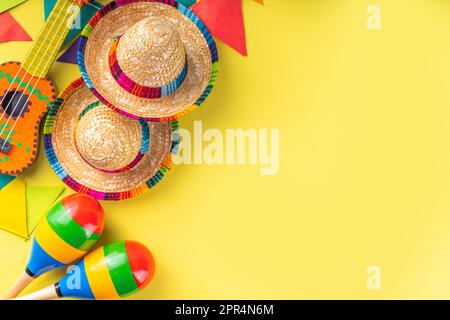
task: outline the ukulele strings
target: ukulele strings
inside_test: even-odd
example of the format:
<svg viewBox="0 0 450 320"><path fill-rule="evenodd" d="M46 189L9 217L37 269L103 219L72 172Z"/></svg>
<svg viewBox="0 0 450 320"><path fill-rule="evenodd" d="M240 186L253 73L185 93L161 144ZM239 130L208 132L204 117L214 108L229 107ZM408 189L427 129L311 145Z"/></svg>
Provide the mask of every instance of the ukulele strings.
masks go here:
<svg viewBox="0 0 450 320"><path fill-rule="evenodd" d="M23 64L21 64L20 67L17 72L9 86L6 92L9 92L11 89L14 83L14 80L17 80L17 76L18 76L21 70L23 70ZM26 61L31 53L33 46L28 50L28 51L23 61ZM45 29L45 27L42 27L37 37L37 39L39 38ZM5 109L0 117L0 122L3 117L6 111L6 107ZM0 106L2 104L5 98L5 96L3 96L0 102ZM24 78L25 77L23 77L20 82L18 86L18 89ZM35 57L32 62L34 62ZM42 47L42 42L41 45Z"/></svg>
<svg viewBox="0 0 450 320"><path fill-rule="evenodd" d="M17 76L19 75L20 71L24 70L23 65L22 63L20 67L17 72L9 86L6 92L6 93L9 92L14 84L14 80L17 80ZM0 117L0 121L2 120L5 114L7 109L15 95L17 91L16 90L4 110ZM26 61L31 53L33 48L33 46L31 46L31 47L28 51L23 61ZM21 79L17 87L18 90L26 77L26 73ZM45 29L45 27L42 27L37 37L38 40L40 36L41 36ZM0 102L0 106L1 105L6 97L6 94L2 98ZM40 50L44 42L43 40L38 50ZM33 63L36 58L36 55L32 60L31 64L34 64ZM54 23L57 20L55 19ZM59 17L59 13L58 16L56 17ZM2 133L1 131L0 136Z"/></svg>
<svg viewBox="0 0 450 320"><path fill-rule="evenodd" d="M1 121L11 101L14 97L16 93L16 91L15 91L8 104L0 117L0 121ZM15 81L17 77L21 70L23 70L23 66L22 64L13 78ZM26 61L26 60L31 53L33 47L32 47L28 50L27 54L23 60ZM91 3L88 3L88 5L98 10L102 9L101 8L96 6ZM38 39L45 29L46 28L42 27L37 37ZM17 88L19 88L26 76L25 74L24 76L21 80ZM13 82L11 82L6 92L9 92L13 84ZM6 96L7 95L3 96L0 102L0 106L2 104ZM35 58L36 60L36 56L35 56L30 64L33 64L34 60ZM43 44L43 42L42 42L38 50L39 51ZM62 11L56 16L59 17L59 15ZM0 132L0 136L2 133L4 132ZM54 22L53 25L56 21L56 18Z"/></svg>
<svg viewBox="0 0 450 320"><path fill-rule="evenodd" d="M2 149L3 149L12 133L15 127L19 121L20 120L20 116L25 109L27 105L37 86L42 79L40 78L44 75L45 71L45 69L38 77L38 79L32 89L29 96L28 97L21 109L19 115L16 119L13 119L13 124L9 134L7 136L1 148ZM51 59L49 60L48 60L43 69L47 68L48 65L52 63ZM59 42L65 35L63 32L57 41ZM59 49L60 48L56 48L51 51L52 55L55 50L58 51ZM19 101L20 101L24 95L24 91L20 96ZM56 35L56 32L51 40L51 44L53 41ZM8 119L6 123L9 123L9 121L12 117L12 115L11 115ZM42 56L41 60L38 65L40 65L43 58ZM14 109L15 109L17 108L18 104L19 103L17 103ZM14 110L13 110L12 114L13 114L14 114Z"/></svg>
<svg viewBox="0 0 450 320"><path fill-rule="evenodd" d="M10 84L6 92L9 92L13 86L14 80L16 80L21 70L23 70L23 65L21 64L16 74L13 78L13 80ZM10 100L10 101L6 107L0 117L0 121L2 120L11 101L14 97L16 93L16 90ZM23 60L24 62L28 58L32 51L33 47L31 47L28 51L24 59ZM19 89L22 83L26 76L25 74L19 83L17 89ZM90 3L88 3L88 5L98 10L102 9ZM38 38L39 38L45 29L43 26L40 31L37 37ZM6 97L6 95L5 94L0 101L0 105L1 105ZM30 64L33 64L34 60L37 57L35 56ZM44 42L42 42L38 50L42 47L43 43ZM59 17L59 15L62 11L56 16ZM1 136L2 132L0 132Z"/></svg>
<svg viewBox="0 0 450 320"><path fill-rule="evenodd" d="M25 73L22 78L18 85L16 90L13 94L3 112L0 118L0 122L1 121L6 112L6 111L16 95L17 92L23 82L27 76L27 73ZM6 126L9 121L9 120L16 109L24 93L22 93L22 95L18 101L17 101L15 106L10 116L2 129L0 133L0 137L2 135ZM56 17L52 24L50 28L51 30L54 26L54 25L64 11L62 8L61 10ZM47 40L48 36L46 36L42 41L40 47L39 45L38 51L41 49L46 40ZM27 58L28 58L32 51L33 47L31 47L26 56L24 60L25 62ZM15 77L13 78L16 78L20 71L24 69L22 63ZM38 36L39 37L46 28L45 29L45 25L41 30ZM29 65L33 64L37 56L36 54ZM13 82L9 86L8 91L11 89ZM47 54L48 49L47 48L45 52L43 55ZM41 56L41 60L38 64L38 68L40 65L42 60ZM6 93L2 100L2 103L5 98ZM69 8L63 8L67 10ZM31 81L26 84L30 84ZM70 2L69 5L71 5Z"/></svg>
<svg viewBox="0 0 450 320"><path fill-rule="evenodd" d="M26 107L38 84L41 80L41 78L45 72L45 69L38 77L38 79L32 89L27 99L22 107L18 117L13 121L13 125L2 146L0 149L3 149L7 142L15 127L20 119L20 116ZM13 111L5 124L5 126L0 134L1 135L12 116L17 108L17 107L25 92L23 92L19 98L18 103L17 102ZM56 34L61 30L61 26L54 34L49 44L53 44ZM39 60L38 66L41 66L41 63L44 58L45 54L47 54L48 50L42 55L40 62ZM57 41L59 42L65 35L64 31L60 36ZM44 70L48 65L50 63L52 63L51 59L45 63ZM55 50L59 50L59 48L55 48L51 52L52 54ZM74 5L69 3L69 7ZM79 9L81 7L74 6ZM64 24L61 25L64 27ZM63 12L63 10L60 11Z"/></svg>

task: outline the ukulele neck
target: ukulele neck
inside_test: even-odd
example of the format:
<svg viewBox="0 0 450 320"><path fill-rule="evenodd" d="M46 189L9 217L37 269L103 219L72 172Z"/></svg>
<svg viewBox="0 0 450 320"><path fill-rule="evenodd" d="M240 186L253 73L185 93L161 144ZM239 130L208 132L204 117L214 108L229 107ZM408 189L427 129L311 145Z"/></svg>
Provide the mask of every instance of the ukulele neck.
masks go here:
<svg viewBox="0 0 450 320"><path fill-rule="evenodd" d="M51 66L55 60L60 49L67 35L79 14L81 7L72 0L58 0L43 27L38 37L34 42L22 64L24 69L30 74L43 79L47 74Z"/></svg>

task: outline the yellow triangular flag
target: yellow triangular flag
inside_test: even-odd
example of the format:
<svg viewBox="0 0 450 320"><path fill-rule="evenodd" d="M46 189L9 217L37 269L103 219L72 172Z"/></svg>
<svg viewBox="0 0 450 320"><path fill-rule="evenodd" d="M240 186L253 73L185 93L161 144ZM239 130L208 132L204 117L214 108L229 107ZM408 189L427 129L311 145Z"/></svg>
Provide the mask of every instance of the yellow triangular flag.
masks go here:
<svg viewBox="0 0 450 320"><path fill-rule="evenodd" d="M0 13L1 13L14 7L26 1L27 0L2 0L0 4Z"/></svg>
<svg viewBox="0 0 450 320"><path fill-rule="evenodd" d="M25 182L23 178L19 176L0 191L0 228L24 238L28 240L26 209Z"/></svg>
<svg viewBox="0 0 450 320"><path fill-rule="evenodd" d="M49 209L63 192L66 188L59 186L54 187L32 186L27 186L26 189L27 220L28 235L32 235L31 234L37 225L40 219Z"/></svg>

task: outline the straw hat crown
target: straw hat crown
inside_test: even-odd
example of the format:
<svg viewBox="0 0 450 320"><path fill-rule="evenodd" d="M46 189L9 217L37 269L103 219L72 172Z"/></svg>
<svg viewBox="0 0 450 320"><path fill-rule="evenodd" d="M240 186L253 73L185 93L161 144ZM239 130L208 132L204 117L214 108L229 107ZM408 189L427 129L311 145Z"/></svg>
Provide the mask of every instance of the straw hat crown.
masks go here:
<svg viewBox="0 0 450 320"><path fill-rule="evenodd" d="M141 134L142 130L139 122L122 116L105 106L101 105L90 110L81 117L76 127L75 138L75 143L80 154L92 167L102 170L117 170L130 164L139 152L141 145Z"/></svg>
<svg viewBox="0 0 450 320"><path fill-rule="evenodd" d="M117 61L120 67L129 78L140 85L150 87L160 87L168 84L174 81L179 77L186 65L186 55L185 48L176 28L169 21L155 18L147 18L137 23L122 35L117 46Z"/></svg>

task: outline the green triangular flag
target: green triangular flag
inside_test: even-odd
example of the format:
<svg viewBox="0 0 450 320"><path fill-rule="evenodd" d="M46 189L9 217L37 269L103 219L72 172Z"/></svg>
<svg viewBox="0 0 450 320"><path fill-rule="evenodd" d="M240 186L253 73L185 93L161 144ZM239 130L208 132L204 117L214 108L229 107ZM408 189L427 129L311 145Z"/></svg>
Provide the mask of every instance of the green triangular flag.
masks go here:
<svg viewBox="0 0 450 320"><path fill-rule="evenodd" d="M37 225L41 217L46 214L49 209L58 198L65 189L65 188L59 186L55 187L31 186L27 186L26 189L27 216L27 225L28 233L30 236Z"/></svg>

